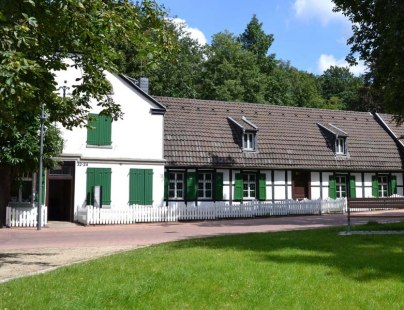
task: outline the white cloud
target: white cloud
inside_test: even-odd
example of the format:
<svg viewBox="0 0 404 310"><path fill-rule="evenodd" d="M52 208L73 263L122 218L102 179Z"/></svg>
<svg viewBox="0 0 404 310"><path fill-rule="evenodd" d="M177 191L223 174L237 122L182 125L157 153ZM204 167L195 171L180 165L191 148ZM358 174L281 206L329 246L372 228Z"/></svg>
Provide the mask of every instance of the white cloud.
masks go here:
<svg viewBox="0 0 404 310"><path fill-rule="evenodd" d="M364 73L366 71L366 67L363 61L359 61L357 66L349 66L349 65L345 59L336 59L333 55L323 54L319 57L318 63L317 61L318 67L318 72L321 74L332 66L345 67L349 67L349 69L353 74L357 76Z"/></svg>
<svg viewBox="0 0 404 310"><path fill-rule="evenodd" d="M315 19L320 20L321 24L325 26L331 21L337 21L348 22L348 20L343 14L339 12L337 13L332 11L334 5L331 0L295 0L293 4L293 9L296 17L304 20L308 20Z"/></svg>
<svg viewBox="0 0 404 310"><path fill-rule="evenodd" d="M207 40L203 32L197 28L190 27L187 23L186 20L179 18L176 18L172 19L172 22L177 25L182 25L184 28L185 32L187 32L191 38L199 42L200 45L205 45L207 42Z"/></svg>

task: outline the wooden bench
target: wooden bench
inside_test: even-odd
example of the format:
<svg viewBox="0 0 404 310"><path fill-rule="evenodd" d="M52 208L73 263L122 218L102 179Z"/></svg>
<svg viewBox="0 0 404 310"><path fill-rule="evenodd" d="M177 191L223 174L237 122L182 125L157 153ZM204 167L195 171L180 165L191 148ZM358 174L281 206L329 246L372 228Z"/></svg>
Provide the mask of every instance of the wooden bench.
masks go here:
<svg viewBox="0 0 404 310"><path fill-rule="evenodd" d="M385 210L398 209L404 209L404 197L385 197L383 198L347 198L347 203L348 230L352 229L351 228L351 217L376 217L380 218L394 217L404 217L404 212L398 215L396 214L364 214L361 212L351 215L352 209L367 209L367 211Z"/></svg>

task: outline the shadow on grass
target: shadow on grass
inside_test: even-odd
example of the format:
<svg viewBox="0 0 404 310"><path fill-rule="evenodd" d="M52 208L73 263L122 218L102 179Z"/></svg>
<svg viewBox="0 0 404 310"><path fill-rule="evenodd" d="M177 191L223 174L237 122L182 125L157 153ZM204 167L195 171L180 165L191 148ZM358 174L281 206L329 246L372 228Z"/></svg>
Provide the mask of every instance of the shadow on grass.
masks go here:
<svg viewBox="0 0 404 310"><path fill-rule="evenodd" d="M338 273L356 281L368 281L392 278L404 280L404 235L361 235L341 236L337 233L346 228L335 227L331 228L272 233L259 233L214 237L171 244L176 248L189 248L194 247L235 251L250 251L249 257L257 262L268 262L285 267L298 264L302 267L323 266L329 267L330 273ZM385 225L376 223L355 227L360 230L378 230L399 229L404 230L404 223L389 224Z"/></svg>

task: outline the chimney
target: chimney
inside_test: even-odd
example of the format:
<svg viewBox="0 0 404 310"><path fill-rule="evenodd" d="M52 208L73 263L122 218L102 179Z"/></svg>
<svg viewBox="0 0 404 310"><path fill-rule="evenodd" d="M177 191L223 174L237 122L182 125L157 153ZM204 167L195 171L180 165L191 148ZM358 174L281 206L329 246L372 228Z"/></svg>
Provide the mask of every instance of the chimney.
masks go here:
<svg viewBox="0 0 404 310"><path fill-rule="evenodd" d="M139 82L138 84L140 89L147 94L149 93L149 82L148 78L144 77L140 77L142 78L139 78Z"/></svg>

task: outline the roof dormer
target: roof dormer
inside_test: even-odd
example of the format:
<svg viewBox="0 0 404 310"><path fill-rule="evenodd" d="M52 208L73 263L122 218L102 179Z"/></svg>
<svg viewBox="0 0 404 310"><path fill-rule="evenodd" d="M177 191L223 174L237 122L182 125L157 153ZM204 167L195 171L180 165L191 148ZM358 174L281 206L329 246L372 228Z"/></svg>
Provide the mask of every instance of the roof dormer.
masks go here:
<svg viewBox="0 0 404 310"><path fill-rule="evenodd" d="M339 156L344 156L348 155L348 142L348 134L344 131L336 126L330 123L324 125L324 124L317 123L318 126L327 133L327 136L330 137L331 143L332 144L334 153Z"/></svg>
<svg viewBox="0 0 404 310"><path fill-rule="evenodd" d="M243 151L256 151L257 149L257 139L258 127L250 121L244 116L240 118L228 117L228 120L232 123L239 129L238 131L239 136L237 141L241 141L241 147Z"/></svg>

